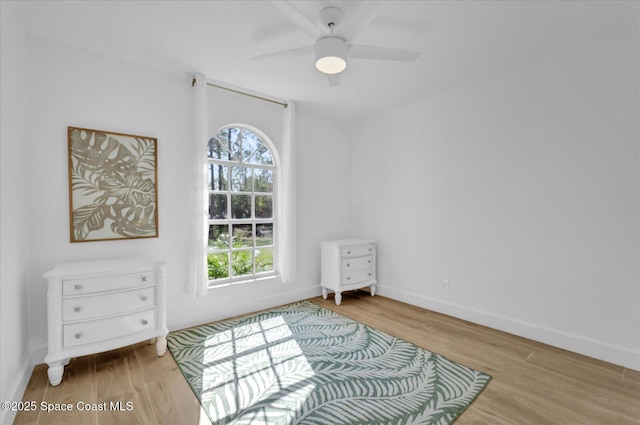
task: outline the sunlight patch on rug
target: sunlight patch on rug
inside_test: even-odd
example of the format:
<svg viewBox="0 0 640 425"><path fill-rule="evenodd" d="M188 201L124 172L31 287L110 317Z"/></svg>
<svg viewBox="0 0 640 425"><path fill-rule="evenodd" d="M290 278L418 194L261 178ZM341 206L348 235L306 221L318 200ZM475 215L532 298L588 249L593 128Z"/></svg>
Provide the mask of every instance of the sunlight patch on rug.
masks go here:
<svg viewBox="0 0 640 425"><path fill-rule="evenodd" d="M486 386L490 379L489 375L471 369L314 304L304 301L251 316L173 332L167 336L169 349L213 424L388 424L450 424L461 414Z"/></svg>

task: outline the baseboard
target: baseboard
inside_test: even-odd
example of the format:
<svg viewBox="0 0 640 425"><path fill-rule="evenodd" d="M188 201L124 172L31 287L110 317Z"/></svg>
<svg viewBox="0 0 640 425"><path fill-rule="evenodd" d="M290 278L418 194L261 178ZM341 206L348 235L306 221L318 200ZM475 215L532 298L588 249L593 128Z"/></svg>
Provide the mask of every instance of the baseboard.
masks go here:
<svg viewBox="0 0 640 425"><path fill-rule="evenodd" d="M635 370L640 371L640 353L623 347L549 328L480 310L467 307L384 286L378 286L378 293L383 296L423 308L506 332L594 358Z"/></svg>
<svg viewBox="0 0 640 425"><path fill-rule="evenodd" d="M11 394L11 398L7 400L2 400L2 402L8 401L17 402L21 401L31 377L34 365L33 361L31 357L25 357L25 362L21 366L20 371L15 375L20 379L17 379L12 389L9 389L7 395ZM18 411L15 411L0 409L0 424L12 424Z"/></svg>
<svg viewBox="0 0 640 425"><path fill-rule="evenodd" d="M33 347L31 350L31 359L33 366L44 363L44 360L47 354L47 343L43 343Z"/></svg>

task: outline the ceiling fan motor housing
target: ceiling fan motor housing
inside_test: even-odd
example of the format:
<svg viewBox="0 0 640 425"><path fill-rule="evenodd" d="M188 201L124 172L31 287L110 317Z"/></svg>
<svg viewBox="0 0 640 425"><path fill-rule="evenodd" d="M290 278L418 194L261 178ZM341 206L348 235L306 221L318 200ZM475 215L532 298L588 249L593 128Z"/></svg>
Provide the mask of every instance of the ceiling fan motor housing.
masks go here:
<svg viewBox="0 0 640 425"><path fill-rule="evenodd" d="M336 7L330 6L325 8L320 11L320 18L323 25L332 31L339 25L342 19L343 15L342 10Z"/></svg>
<svg viewBox="0 0 640 425"><path fill-rule="evenodd" d="M343 39L334 36L330 36L319 39L315 44L316 64L316 68L320 71L326 74L337 74L343 71L347 66L346 60L348 52L348 45Z"/></svg>

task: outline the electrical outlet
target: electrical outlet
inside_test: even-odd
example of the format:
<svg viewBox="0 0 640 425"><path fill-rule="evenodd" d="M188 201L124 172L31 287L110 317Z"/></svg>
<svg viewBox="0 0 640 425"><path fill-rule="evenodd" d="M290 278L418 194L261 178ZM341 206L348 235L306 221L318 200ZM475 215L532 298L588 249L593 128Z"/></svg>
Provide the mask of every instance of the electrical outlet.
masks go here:
<svg viewBox="0 0 640 425"><path fill-rule="evenodd" d="M451 284L449 279L444 279L442 283L443 288L446 289L450 289Z"/></svg>

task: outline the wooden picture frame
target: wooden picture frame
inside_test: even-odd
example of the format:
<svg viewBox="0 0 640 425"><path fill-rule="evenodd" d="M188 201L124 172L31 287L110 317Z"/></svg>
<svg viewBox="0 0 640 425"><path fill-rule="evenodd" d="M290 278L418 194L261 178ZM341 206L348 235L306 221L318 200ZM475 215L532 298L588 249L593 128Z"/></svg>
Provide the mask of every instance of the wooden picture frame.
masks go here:
<svg viewBox="0 0 640 425"><path fill-rule="evenodd" d="M157 152L157 138L74 127L68 127L68 154L70 242L83 242L158 237Z"/></svg>

